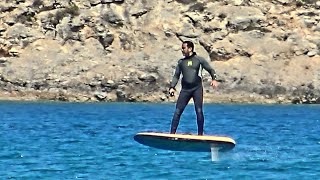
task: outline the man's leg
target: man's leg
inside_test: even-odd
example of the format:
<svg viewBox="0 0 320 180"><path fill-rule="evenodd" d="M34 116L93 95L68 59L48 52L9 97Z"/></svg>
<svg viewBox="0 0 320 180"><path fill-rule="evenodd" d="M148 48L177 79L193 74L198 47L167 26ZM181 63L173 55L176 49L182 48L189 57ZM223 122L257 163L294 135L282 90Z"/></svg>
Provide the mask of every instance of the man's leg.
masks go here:
<svg viewBox="0 0 320 180"><path fill-rule="evenodd" d="M193 99L196 113L197 117L198 133L198 135L203 135L204 127L204 123L203 106L203 88L202 86L200 87L194 91L193 95Z"/></svg>
<svg viewBox="0 0 320 180"><path fill-rule="evenodd" d="M181 90L181 91L178 98L176 105L176 109L172 120L170 133L173 134L175 134L178 126L179 124L180 119L181 115L183 112L186 106L191 98L191 93L190 93L187 91Z"/></svg>

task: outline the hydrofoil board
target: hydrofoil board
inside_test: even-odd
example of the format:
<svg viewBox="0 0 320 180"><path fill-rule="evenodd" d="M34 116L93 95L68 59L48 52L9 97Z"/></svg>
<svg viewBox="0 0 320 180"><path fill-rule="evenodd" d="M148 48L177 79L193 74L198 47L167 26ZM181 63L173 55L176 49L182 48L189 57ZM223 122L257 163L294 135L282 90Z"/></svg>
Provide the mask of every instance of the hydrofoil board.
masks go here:
<svg viewBox="0 0 320 180"><path fill-rule="evenodd" d="M180 151L203 152L210 152L214 151L225 152L230 150L234 148L236 144L235 140L229 137L223 136L200 135L180 134L159 133L153 132L142 132L134 135L134 140L144 145L156 148L161 149L176 151Z"/></svg>

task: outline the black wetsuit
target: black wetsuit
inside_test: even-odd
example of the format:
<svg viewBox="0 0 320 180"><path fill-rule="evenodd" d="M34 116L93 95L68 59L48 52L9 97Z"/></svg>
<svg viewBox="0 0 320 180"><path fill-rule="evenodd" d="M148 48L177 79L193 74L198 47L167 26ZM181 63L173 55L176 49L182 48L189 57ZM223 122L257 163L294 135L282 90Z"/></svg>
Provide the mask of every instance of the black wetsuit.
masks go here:
<svg viewBox="0 0 320 180"><path fill-rule="evenodd" d="M190 99L193 98L196 114L197 116L198 134L201 135L203 134L204 119L203 112L203 90L201 72L203 68L208 71L211 76L213 80L216 79L215 71L204 58L197 56L195 52L192 55L179 60L172 80L169 88L174 88L178 82L181 72L183 76L181 82L182 88L177 101L176 108L172 121L171 128L171 133L176 133L177 127L178 127L181 115L183 112Z"/></svg>

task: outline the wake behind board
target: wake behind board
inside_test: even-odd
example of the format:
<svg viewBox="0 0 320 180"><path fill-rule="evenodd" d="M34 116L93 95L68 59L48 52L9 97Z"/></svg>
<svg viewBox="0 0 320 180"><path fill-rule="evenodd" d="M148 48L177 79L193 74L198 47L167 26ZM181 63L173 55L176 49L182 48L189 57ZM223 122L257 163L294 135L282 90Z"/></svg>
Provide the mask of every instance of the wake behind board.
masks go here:
<svg viewBox="0 0 320 180"><path fill-rule="evenodd" d="M179 134L158 133L148 132L143 132L135 135L134 140L144 145L156 148L168 150L179 151L205 152L212 152L213 148L220 152L228 151L234 148L236 143L232 138L223 136L209 136L205 135L201 136L197 135Z"/></svg>

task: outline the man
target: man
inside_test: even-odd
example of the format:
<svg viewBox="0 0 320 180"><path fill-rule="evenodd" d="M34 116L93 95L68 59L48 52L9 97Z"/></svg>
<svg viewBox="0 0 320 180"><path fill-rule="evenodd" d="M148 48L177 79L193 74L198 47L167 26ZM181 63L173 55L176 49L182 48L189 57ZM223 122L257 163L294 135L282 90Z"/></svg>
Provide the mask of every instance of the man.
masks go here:
<svg viewBox="0 0 320 180"><path fill-rule="evenodd" d="M210 85L214 88L217 87L218 84L216 80L216 76L215 71L204 58L198 56L194 50L194 44L189 41L184 41L182 44L182 48L181 50L184 58L179 60L175 71L174 75L170 84L169 93L173 97L175 92L175 87L179 80L181 72L183 77L181 83L182 87L176 105L176 109L172 121L170 133L175 135L180 119L181 115L183 112L190 99L193 98L196 113L197 117L198 135L203 135L204 118L203 111L203 90L201 72L203 67L211 76L212 80Z"/></svg>

